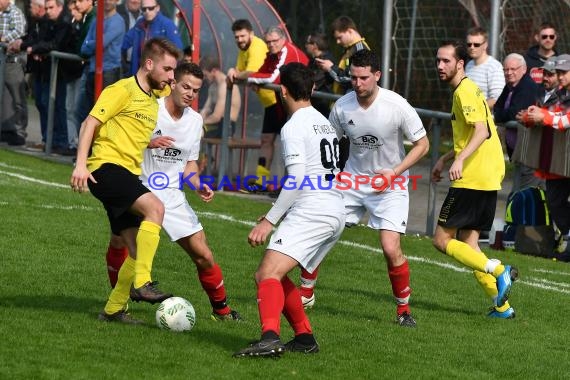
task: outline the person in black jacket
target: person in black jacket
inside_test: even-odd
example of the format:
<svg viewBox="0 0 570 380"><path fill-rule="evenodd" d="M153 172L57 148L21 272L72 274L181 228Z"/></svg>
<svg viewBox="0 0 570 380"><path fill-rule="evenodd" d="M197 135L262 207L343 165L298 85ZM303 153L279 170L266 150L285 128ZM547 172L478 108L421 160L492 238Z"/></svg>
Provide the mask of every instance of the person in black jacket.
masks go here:
<svg viewBox="0 0 570 380"><path fill-rule="evenodd" d="M41 19L36 30L32 30L22 42L20 49L27 52L29 61L33 61L32 69L34 76L34 93L37 98L36 103L40 116L42 139L45 143L47 134L49 92L51 69L51 58L48 54L52 51L63 51L69 43L68 39L72 36L70 15L65 8L63 0L45 0L46 17ZM66 99L66 81L62 74L64 70L60 66L56 88L54 124L52 146L52 152L64 155L72 155L75 153L68 148L67 128L67 116L65 103Z"/></svg>
<svg viewBox="0 0 570 380"><path fill-rule="evenodd" d="M527 68L525 60L523 56L516 53L511 53L503 60L503 66L506 84L493 109L494 121L498 124L506 123L512 121L516 121L517 114L522 110L526 110L529 106L534 105L538 94L539 87L526 72ZM521 177L520 188L539 185L543 182L534 176L533 169L521 164ZM509 159L512 157L517 141L517 128L506 128L505 137L506 148Z"/></svg>
<svg viewBox="0 0 570 380"><path fill-rule="evenodd" d="M531 46L524 55L527 66L527 73L536 83L541 84L542 82L543 66L548 58L558 55L555 49L555 45L557 40L557 34L554 26L549 23L542 23L537 29L534 38L536 45Z"/></svg>
<svg viewBox="0 0 570 380"><path fill-rule="evenodd" d="M325 34L320 33L313 33L308 36L305 42L305 49L310 58L309 67L314 74L315 91L331 93L334 92L332 88L334 81L332 77L319 68L316 61L316 58L333 61L334 59L333 55L328 50L328 45ZM311 102L314 108L328 118L330 111L331 102L332 101L320 98L312 98Z"/></svg>

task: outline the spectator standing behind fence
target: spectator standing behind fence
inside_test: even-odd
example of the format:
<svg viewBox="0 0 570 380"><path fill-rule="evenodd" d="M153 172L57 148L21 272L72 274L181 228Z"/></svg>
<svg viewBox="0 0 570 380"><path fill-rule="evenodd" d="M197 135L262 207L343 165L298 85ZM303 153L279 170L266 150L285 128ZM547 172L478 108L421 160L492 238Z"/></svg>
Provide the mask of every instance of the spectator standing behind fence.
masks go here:
<svg viewBox="0 0 570 380"><path fill-rule="evenodd" d="M122 16L125 23L125 31L128 31L134 27L136 23L142 15L141 4L141 0L124 0L121 4L117 6L117 12ZM122 76L128 76L130 70L132 51L132 47L122 54Z"/></svg>
<svg viewBox="0 0 570 380"><path fill-rule="evenodd" d="M129 71L126 76L133 75L137 72L140 64L140 59L142 48L145 42L151 38L160 37L166 38L175 44L179 49L183 49L182 42L177 28L173 21L168 18L160 12L160 6L156 0L142 0L141 4L141 9L143 17L138 20L133 28L126 32L122 45L122 51L125 55L131 47L132 48L131 61Z"/></svg>
<svg viewBox="0 0 570 380"><path fill-rule="evenodd" d="M542 83L542 66L548 58L557 55L555 48L555 46L557 39L557 34L554 26L549 23L542 23L537 29L534 35L534 38L536 45L531 46L524 55L527 67L527 72L537 85Z"/></svg>
<svg viewBox="0 0 570 380"><path fill-rule="evenodd" d="M512 53L505 58L503 64L506 85L503 90L496 103L493 112L495 123L504 123L516 121L516 115L522 110L526 110L529 106L534 105L538 91L538 86L526 72L526 64L523 56L516 53ZM520 189L533 186L539 186L543 183L540 179L534 176L534 170L525 165L520 164ZM517 128L506 128L505 135L505 142L509 159L511 159L517 142Z"/></svg>
<svg viewBox="0 0 570 380"><path fill-rule="evenodd" d="M333 61L334 59L333 55L328 50L328 43L324 34L320 33L313 33L307 36L305 43L305 50L310 58L309 67L313 73L314 77L315 86L314 90L328 93L332 93L332 88L334 81L331 76L322 71L317 64L316 59L328 60ZM330 111L331 101L329 100L313 97L311 100L313 107L328 118Z"/></svg>
<svg viewBox="0 0 570 380"><path fill-rule="evenodd" d="M563 144L568 140L570 124L570 55L565 54L549 58L543 67L543 81L546 94L552 91L549 87L556 89L555 83L561 86L560 90L548 98L540 98L536 106L529 107L528 112L522 112L516 117L528 127L543 126L542 130L541 151L539 165L539 172L546 181L546 193L549 209L560 235L556 249L559 260L570 261L570 248L568 244L570 233L570 177L553 173L553 166L560 162L566 162L564 155L568 155L568 146ZM554 63L555 73L550 72ZM556 171L561 172L560 167Z"/></svg>
<svg viewBox="0 0 570 380"><path fill-rule="evenodd" d="M208 92L206 101L200 113L203 118L204 130L205 132L204 137L209 137L222 138L223 119L226 107L227 85L226 76L221 70L219 62L216 58L210 57L204 57L200 62L200 68L202 69L205 79L208 83ZM231 138L236 130L236 124L241 106L241 95L238 87L234 84L232 92L230 115L231 128L228 134Z"/></svg>
<svg viewBox="0 0 570 380"><path fill-rule="evenodd" d="M338 94L343 94L352 89L350 75L348 71L350 64L350 58L357 51L365 49L370 50L368 45L358 31L356 24L349 16L341 16L334 20L331 27L336 43L344 48L345 50L337 66L332 60L326 59L315 59L320 68L329 74L335 81L333 88L334 92Z"/></svg>
<svg viewBox="0 0 570 380"><path fill-rule="evenodd" d="M66 92L67 131L68 135L68 143L70 149L76 149L77 145L78 132L80 124L77 118L76 111L76 106L79 100L79 95L81 91L81 77L84 69L84 65L83 61L67 60L60 60L58 64L62 66L62 74L67 83ZM80 39L81 31L81 25L83 21L83 14L77 9L77 0L72 0L67 3L68 10L71 16L70 38L68 40L68 44L63 49L64 52L79 55L82 42Z"/></svg>
<svg viewBox="0 0 570 380"><path fill-rule="evenodd" d="M231 26L236 44L239 50L235 67L229 69L227 73L227 79L228 85L232 85L239 81L246 81L249 75L258 71L263 64L268 51L268 45L260 38L255 36L251 22L246 19L238 19ZM264 110L263 128L274 121L272 115L276 112L271 112L276 106L276 95L273 90L265 89L258 89L256 93Z"/></svg>
<svg viewBox="0 0 570 380"><path fill-rule="evenodd" d="M47 134L48 110L51 70L51 59L49 55L50 51L62 51L68 44L71 26L69 14L64 9L63 0L46 0L45 5L47 21L39 24L39 28L26 37L20 46L35 63L32 67L34 71L34 94L38 98L36 102L40 116L40 122L43 142L45 143ZM73 156L74 152L68 148L67 126L67 120L65 104L66 100L66 82L62 75L63 68L59 67L55 93L55 108L53 126L52 153Z"/></svg>
<svg viewBox="0 0 570 380"><path fill-rule="evenodd" d="M269 50L263 63L257 72L248 75L247 82L255 87L259 85L274 83L279 83L279 70L283 65L293 62L297 62L307 65L309 60L305 54L297 47L292 43L287 41L285 31L280 27L274 26L267 29L264 37ZM281 101L278 96L275 104L265 108L264 118L261 139L260 155L256 172L257 181L251 190L255 191L263 191L268 190L263 188L264 180L270 176L270 170L273 158L275 141L282 128L286 121L286 115Z"/></svg>
<svg viewBox="0 0 570 380"><path fill-rule="evenodd" d="M9 45L6 53L4 69L4 87L7 91L4 92L3 102L0 106L5 111L1 113L5 118L9 113L13 112L13 117L8 120L0 120L1 140L8 142L9 145L18 146L25 145L27 133L28 116L24 73L25 59L24 55L15 50L10 49L10 44L24 36L26 29L26 20L22 11L8 0L0 0L0 42ZM11 99L11 104L6 103Z"/></svg>
<svg viewBox="0 0 570 380"><path fill-rule="evenodd" d="M21 51L21 45L24 40L30 40L32 35L39 35L39 30L45 30L45 27L41 27L40 25L49 22L45 14L45 4L43 0L31 0L29 4L29 18L27 24L27 30L26 35L11 42L8 47L8 50L17 53ZM32 57L27 57L26 62L26 72L29 73L29 78L27 79L29 88L32 88L35 81L34 73L36 70L32 69L39 64L38 62L33 60ZM42 141L28 145L28 149L33 150L38 150L43 151L45 147L45 143ZM39 103L40 97L34 92L35 105L39 111L41 106Z"/></svg>
<svg viewBox="0 0 570 380"><path fill-rule="evenodd" d="M121 47L125 32L123 19L116 11L117 0L104 0L103 43L103 89L121 79ZM79 120L84 120L94 104L95 100L95 67L96 37L96 22L92 22L90 26L86 37L81 47L81 55L89 58L89 68L85 85L85 91L81 94L78 109L78 116Z"/></svg>
<svg viewBox="0 0 570 380"><path fill-rule="evenodd" d="M95 21L96 15L96 10L93 5L93 0L76 0L76 8L82 15L82 20L79 26L78 53L76 53L84 58L83 65L83 71L78 84L79 90L74 100L75 104L75 117L77 121L77 133L79 133L80 125L81 121L85 119L89 111L88 104L82 106L84 99L86 96L86 88L87 78L89 74L89 57L85 56L81 54L81 48L89 30L91 23Z"/></svg>
<svg viewBox="0 0 570 380"><path fill-rule="evenodd" d="M468 53L471 59L465 66L465 73L482 91L489 107L492 110L505 85L505 79L501 63L487 53L488 43L488 32L480 27L476 27L469 30L467 34L467 45Z"/></svg>

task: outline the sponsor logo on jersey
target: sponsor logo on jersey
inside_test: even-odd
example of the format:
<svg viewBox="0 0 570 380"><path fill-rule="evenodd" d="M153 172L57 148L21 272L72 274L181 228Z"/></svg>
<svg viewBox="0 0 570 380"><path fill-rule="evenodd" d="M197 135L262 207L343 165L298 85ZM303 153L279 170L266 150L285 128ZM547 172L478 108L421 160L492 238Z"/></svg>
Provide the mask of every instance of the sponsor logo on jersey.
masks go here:
<svg viewBox="0 0 570 380"><path fill-rule="evenodd" d="M142 113L136 112L135 114L135 118L141 120L154 124L156 124L156 122L153 118L148 115Z"/></svg>
<svg viewBox="0 0 570 380"><path fill-rule="evenodd" d="M169 157L176 157L182 153L181 150L173 148L166 148L164 154L164 156Z"/></svg>
<svg viewBox="0 0 570 380"><path fill-rule="evenodd" d="M277 244L282 245L282 241L283 240L279 239L274 243Z"/></svg>
<svg viewBox="0 0 570 380"><path fill-rule="evenodd" d="M347 124L350 125L354 126L355 124L352 119L350 119Z"/></svg>
<svg viewBox="0 0 570 380"><path fill-rule="evenodd" d="M364 135L355 138L352 140L352 144L358 147L369 149L376 149L384 144L379 143L379 139L376 136L372 135Z"/></svg>
<svg viewBox="0 0 570 380"><path fill-rule="evenodd" d="M162 133L160 129L158 130L155 132L154 131L154 135L161 136L162 136Z"/></svg>

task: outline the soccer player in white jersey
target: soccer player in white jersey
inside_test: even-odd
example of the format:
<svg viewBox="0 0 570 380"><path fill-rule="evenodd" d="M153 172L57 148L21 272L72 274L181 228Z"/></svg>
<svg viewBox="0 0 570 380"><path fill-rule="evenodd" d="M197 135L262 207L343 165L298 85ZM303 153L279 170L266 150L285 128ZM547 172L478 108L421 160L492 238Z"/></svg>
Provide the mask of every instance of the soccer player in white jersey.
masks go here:
<svg viewBox="0 0 570 380"><path fill-rule="evenodd" d="M264 244L273 227L283 219L272 236L255 275L257 287L257 299L262 331L261 340L235 353L235 357L279 356L285 351L308 353L317 353L319 347L313 335L311 326L303 308L299 291L286 274L299 265L310 273L314 270L339 238L345 223L342 194L334 189L333 179L338 172L338 137L326 118L311 106L310 99L314 83L311 70L300 63L290 63L280 68L282 99L290 118L281 131L284 159L288 177L274 205L268 213L260 218L258 223L249 234L248 241L254 247ZM294 338L283 346L280 339L280 326L281 312L285 315L294 332Z"/></svg>
<svg viewBox="0 0 570 380"><path fill-rule="evenodd" d="M429 151L429 142L423 125L417 113L404 98L394 92L379 87L377 83L381 76L379 59L372 51L362 50L355 53L351 59L350 73L353 90L335 102L329 118L332 126L337 129L339 136L346 135L350 142L350 154L343 172L339 176L338 188L343 190L347 226L356 225L368 210L369 215L368 226L379 231L380 244L387 262L388 272L397 306L397 322L402 326L413 327L417 324L410 313L409 300L411 291L409 266L400 245L400 236L405 233L408 219L409 200L408 187L409 174L408 169L422 158ZM308 274L302 270L300 282L316 281L316 273ZM405 136L414 145L406 155L403 142Z"/></svg>
<svg viewBox="0 0 570 380"><path fill-rule="evenodd" d="M213 309L212 320L241 320L239 313L228 306L226 302L226 293L221 269L215 261L212 253L207 243L204 231L195 213L189 204L182 189L185 185L195 189L204 202L210 202L215 194L207 184L200 184L197 162L203 125L202 117L190 107L202 85L204 75L199 66L193 63L182 63L177 66L174 73L175 83L169 96L158 100L159 105L158 118L149 147L145 152L142 167L141 181L164 203L165 212L162 226L172 240L178 243L190 257L196 266L200 283L208 296ZM183 173L183 182L180 184L180 173Z"/></svg>

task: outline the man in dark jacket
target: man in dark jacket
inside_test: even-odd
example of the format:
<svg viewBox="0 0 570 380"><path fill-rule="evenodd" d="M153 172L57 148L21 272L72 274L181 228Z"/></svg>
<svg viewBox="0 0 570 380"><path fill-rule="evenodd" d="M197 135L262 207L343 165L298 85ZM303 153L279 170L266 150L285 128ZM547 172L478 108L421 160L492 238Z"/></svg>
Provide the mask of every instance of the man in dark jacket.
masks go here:
<svg viewBox="0 0 570 380"><path fill-rule="evenodd" d="M315 90L316 91L331 93L333 92L332 87L334 81L332 77L319 68L316 62L316 58L333 61L334 59L333 55L328 50L328 45L325 34L319 33L315 33L308 36L305 42L305 49L310 58L309 67L314 74ZM312 98L311 102L314 108L328 118L330 111L331 100L316 98Z"/></svg>
<svg viewBox="0 0 570 380"><path fill-rule="evenodd" d="M536 83L541 84L542 82L542 75L543 71L542 67L548 58L558 55L555 48L557 37L556 31L553 25L549 23L543 23L538 28L534 36L536 44L528 49L524 56L527 66L527 72Z"/></svg>
<svg viewBox="0 0 570 380"><path fill-rule="evenodd" d="M494 121L499 124L515 121L518 113L522 110L526 110L529 106L534 105L538 94L539 87L526 72L527 69L524 57L516 53L512 53L505 58L503 64L506 84L493 109ZM526 166L521 164L521 171L520 188L539 185L542 181L535 177L532 169ZM517 128L506 128L505 139L508 157L511 159L513 153L517 142Z"/></svg>
<svg viewBox="0 0 570 380"><path fill-rule="evenodd" d="M34 75L34 93L37 98L36 105L40 114L40 120L42 136L42 140L45 144L47 133L49 93L51 69L51 59L49 55L50 51L63 51L69 43L68 39L72 36L70 16L64 6L64 0L45 0L46 18L40 22L37 29L32 31L23 41L20 48L28 53L28 59L34 62L31 68ZM68 148L66 105L66 81L62 76L60 67L56 88L54 121L53 128L52 152L65 155L71 155L75 153Z"/></svg>

